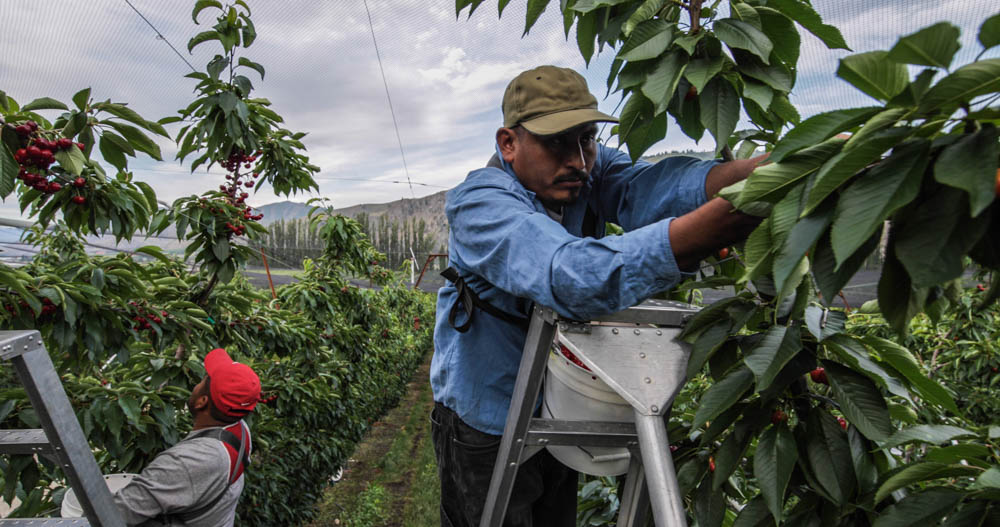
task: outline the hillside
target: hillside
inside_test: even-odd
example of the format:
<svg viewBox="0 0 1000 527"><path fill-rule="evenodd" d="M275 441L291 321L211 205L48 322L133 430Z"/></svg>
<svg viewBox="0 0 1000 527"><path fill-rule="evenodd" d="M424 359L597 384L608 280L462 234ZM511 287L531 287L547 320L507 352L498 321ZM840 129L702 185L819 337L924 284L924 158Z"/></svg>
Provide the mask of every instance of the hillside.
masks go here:
<svg viewBox="0 0 1000 527"><path fill-rule="evenodd" d="M424 220L428 227L428 231L436 240L435 247L444 247L447 242L448 228L444 212L446 190L437 193L414 199L402 199L386 203L362 204L336 209L334 212L353 218L365 212L373 221L385 216L390 221L402 222L407 219ZM285 201L262 206L257 209L265 215L261 222L266 225L274 221L306 218L312 206L297 202Z"/></svg>

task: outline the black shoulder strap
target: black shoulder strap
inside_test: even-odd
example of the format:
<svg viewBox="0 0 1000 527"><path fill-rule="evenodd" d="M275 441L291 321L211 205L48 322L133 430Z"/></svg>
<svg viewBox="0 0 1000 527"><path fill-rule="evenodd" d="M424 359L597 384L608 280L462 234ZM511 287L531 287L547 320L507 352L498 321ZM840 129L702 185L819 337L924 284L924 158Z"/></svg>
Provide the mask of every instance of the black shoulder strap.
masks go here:
<svg viewBox="0 0 1000 527"><path fill-rule="evenodd" d="M516 316L499 309L480 298L476 292L470 287L466 283L454 267L449 267L439 274L455 285L458 296L458 300L449 312L448 321L451 326L461 333L467 332L472 323L474 311L477 307L484 312L494 317L515 325L527 332L530 318ZM465 322L460 325L455 325L460 309L464 309L466 316Z"/></svg>
<svg viewBox="0 0 1000 527"><path fill-rule="evenodd" d="M449 267L439 274L455 285L459 299L449 312L448 319L449 324L459 332L463 333L467 332L472 323L474 312L477 307L484 312L494 317L515 325L527 332L530 319L513 315L497 308L480 298L476 292L467 284L454 267ZM503 166L498 154L494 153L491 157L486 166L503 170ZM460 325L455 324L461 308L466 312L466 321ZM525 299L518 299L520 306Z"/></svg>
<svg viewBox="0 0 1000 527"><path fill-rule="evenodd" d="M597 238L597 227L598 217L589 204L587 204L583 220L581 231L583 237Z"/></svg>

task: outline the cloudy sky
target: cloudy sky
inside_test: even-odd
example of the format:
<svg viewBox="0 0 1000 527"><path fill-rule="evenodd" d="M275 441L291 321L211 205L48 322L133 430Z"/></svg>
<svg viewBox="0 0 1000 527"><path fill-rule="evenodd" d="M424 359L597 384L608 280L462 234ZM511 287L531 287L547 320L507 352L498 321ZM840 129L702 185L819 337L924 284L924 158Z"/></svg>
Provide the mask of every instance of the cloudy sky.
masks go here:
<svg viewBox="0 0 1000 527"><path fill-rule="evenodd" d="M467 10L456 20L453 0L367 0L372 23L361 0L248 0L259 37L245 55L267 68L263 83L252 73L257 95L269 98L291 130L309 132L304 141L312 162L321 167L319 193L338 207L421 196L455 186L472 169L482 166L491 154L494 133L501 120L500 101L506 83L520 71L546 62L576 68L587 76L594 91L600 98L612 56L607 50L586 68L576 48L573 34L567 43L555 1L523 39L524 0L512 1L499 20L495 0L486 0L470 18ZM129 0L136 11L124 0L0 0L0 88L21 103L45 95L68 102L75 91L90 86L94 98L125 102L149 120L171 115L192 101L195 81L182 77L191 70L185 60L200 70L217 50L205 43L188 55L185 42L213 22L208 10L202 14L202 26L191 21L192 0ZM943 19L962 27L963 49L954 63L969 62L979 50L974 34L987 14L979 0L813 0L814 6L826 21L840 27L854 52L889 48L899 36ZM874 102L832 75L845 51L830 51L804 30L798 84L791 100L805 117L837 106L866 105ZM165 201L216 187L223 178L219 169L191 171L174 160L175 144L162 140L164 163L144 159L130 163L138 178L151 184ZM708 136L697 146L671 125L667 138L649 151L690 148L709 149L714 146ZM263 188L250 202L255 205L284 200ZM13 197L0 206L0 217L17 216ZM611 112L619 101L614 94L601 102L602 109ZM386 94L387 86L399 131L398 142ZM383 82L372 34L377 41L385 77ZM163 35L160 39L136 10ZM291 198L302 202L312 196L299 195ZM180 49L183 60L167 45Z"/></svg>

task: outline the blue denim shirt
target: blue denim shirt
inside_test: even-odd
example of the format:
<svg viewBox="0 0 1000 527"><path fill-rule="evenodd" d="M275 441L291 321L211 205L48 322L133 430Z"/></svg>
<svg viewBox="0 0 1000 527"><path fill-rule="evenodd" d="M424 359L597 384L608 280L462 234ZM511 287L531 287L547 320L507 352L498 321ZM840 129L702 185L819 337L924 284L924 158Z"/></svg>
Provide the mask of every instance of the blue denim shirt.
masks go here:
<svg viewBox="0 0 1000 527"><path fill-rule="evenodd" d="M490 167L471 171L466 180L446 195L446 213L450 228L449 245L450 263L481 298L495 307L515 315L526 316L532 302L552 308L563 316L583 320L625 309L676 285L682 279L671 249L668 231L670 221L705 203L705 177L715 162L686 157L670 157L653 164L641 161L633 165L626 153L599 144L595 165L576 202L563 208L562 225L551 218L540 201L518 181L511 167L501 159L502 169ZM450 283L439 290L431 374L434 399L455 411L463 421L482 432L502 435L526 336L522 328L476 309L469 331L461 334L448 324L448 315L458 298L455 287ZM597 216L597 237L582 237L584 217L588 204ZM603 237L605 221L618 224L628 231L622 236ZM464 322L464 311L455 324Z"/></svg>

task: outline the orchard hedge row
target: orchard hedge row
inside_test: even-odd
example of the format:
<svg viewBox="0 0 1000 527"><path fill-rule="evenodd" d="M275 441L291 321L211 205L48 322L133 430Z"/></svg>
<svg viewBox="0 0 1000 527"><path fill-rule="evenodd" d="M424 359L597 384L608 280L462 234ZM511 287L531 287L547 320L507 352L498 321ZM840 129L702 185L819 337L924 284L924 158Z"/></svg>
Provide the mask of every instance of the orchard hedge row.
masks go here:
<svg viewBox="0 0 1000 527"><path fill-rule="evenodd" d="M378 257L353 221L338 217L324 217L318 226L344 233L324 257L310 264L298 283L277 288L277 299L240 278L215 287L204 310L183 299L211 278L203 274L187 272L181 263L166 258L143 263L133 256L94 257L85 255L76 237L63 229L43 238L43 251L29 266L5 272L18 275L48 308L39 315L21 305L21 295L9 288L0 290L6 309L0 312L0 328L40 330L104 473L138 472L151 458L186 434L191 425L185 406L190 387L204 374L200 360L212 347L225 347L236 359L252 365L260 376L266 401L250 419L255 438L254 461L238 512L240 525L294 525L308 521L327 481L345 461L370 424L397 403L418 363L430 348L433 308L431 296L387 282L388 272L370 263ZM48 460L16 456L2 459L4 499L21 498L15 516L35 516L54 511L64 491L61 473ZM6 428L39 427L38 421L11 369L5 367L0 392L0 426ZM349 269L365 267L379 289L362 289L348 283Z"/></svg>

